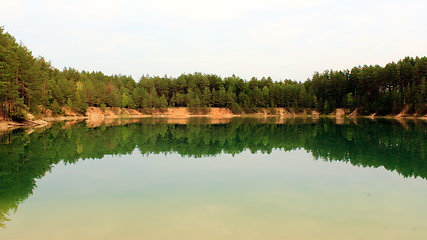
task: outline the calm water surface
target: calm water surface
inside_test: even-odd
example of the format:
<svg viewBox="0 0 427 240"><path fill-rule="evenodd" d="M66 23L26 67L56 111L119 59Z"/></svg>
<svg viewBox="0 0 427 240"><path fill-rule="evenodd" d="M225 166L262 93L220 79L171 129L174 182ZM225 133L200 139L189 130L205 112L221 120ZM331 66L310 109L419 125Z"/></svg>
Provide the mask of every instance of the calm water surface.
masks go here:
<svg viewBox="0 0 427 240"><path fill-rule="evenodd" d="M4 227L0 229L0 239L424 239L427 234L427 165L426 161L427 129L425 122L420 121L404 122L359 120L336 125L333 120L234 119L227 123L213 123L206 119L192 120L186 124L170 123L165 120L148 119L121 126L109 126L105 124L95 127L82 123L68 127L62 123L45 130L27 131L16 131L2 135L0 175L0 220Z"/></svg>

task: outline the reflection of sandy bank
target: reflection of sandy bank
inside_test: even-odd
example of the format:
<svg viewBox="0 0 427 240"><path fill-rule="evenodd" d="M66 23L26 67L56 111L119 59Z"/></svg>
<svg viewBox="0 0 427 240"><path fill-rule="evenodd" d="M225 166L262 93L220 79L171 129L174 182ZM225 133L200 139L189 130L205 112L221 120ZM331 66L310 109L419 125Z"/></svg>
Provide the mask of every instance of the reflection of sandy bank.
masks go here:
<svg viewBox="0 0 427 240"><path fill-rule="evenodd" d="M187 118L168 118L167 121L167 123L172 124L187 124L189 119Z"/></svg>
<svg viewBox="0 0 427 240"><path fill-rule="evenodd" d="M231 118L213 118L208 117L196 118L190 117L192 118L167 118L166 121L169 124L190 124L194 123L213 124L226 124L231 122Z"/></svg>
<svg viewBox="0 0 427 240"><path fill-rule="evenodd" d="M112 118L98 119L88 118L90 119L86 119L85 124L86 122L87 127L91 128L98 127L102 125L111 126L116 126L129 124L138 122L140 120L136 118L129 118L125 119L121 118Z"/></svg>
<svg viewBox="0 0 427 240"><path fill-rule="evenodd" d="M65 129L66 128L70 127L75 124L80 122L82 122L78 120L74 120L72 121L65 121L64 124L63 128Z"/></svg>
<svg viewBox="0 0 427 240"><path fill-rule="evenodd" d="M407 124L408 120L400 118L396 118L396 121L398 121L406 131L407 129L408 131L409 127Z"/></svg>
<svg viewBox="0 0 427 240"><path fill-rule="evenodd" d="M345 119L341 117L337 117L336 120L336 124L337 124L341 125L345 123Z"/></svg>
<svg viewBox="0 0 427 240"><path fill-rule="evenodd" d="M210 124L226 124L231 122L231 119L229 118L212 118L209 120L211 120Z"/></svg>
<svg viewBox="0 0 427 240"><path fill-rule="evenodd" d="M86 119L86 121L85 121L87 126L90 127L98 127L102 125L106 120L107 119L99 118L88 118L90 119Z"/></svg>
<svg viewBox="0 0 427 240"><path fill-rule="evenodd" d="M258 120L259 123L270 124L310 124L315 123L319 121L319 118L305 117L273 117L269 118L263 118Z"/></svg>

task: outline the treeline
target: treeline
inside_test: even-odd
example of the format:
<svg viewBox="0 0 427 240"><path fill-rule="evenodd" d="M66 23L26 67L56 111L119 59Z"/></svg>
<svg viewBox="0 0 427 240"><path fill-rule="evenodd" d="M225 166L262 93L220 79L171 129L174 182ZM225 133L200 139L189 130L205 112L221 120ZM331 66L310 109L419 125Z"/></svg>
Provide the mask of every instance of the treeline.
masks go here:
<svg viewBox="0 0 427 240"><path fill-rule="evenodd" d="M47 109L52 110L54 114L61 114L62 106L67 106L79 112L84 113L88 106L130 106L126 99L132 92L136 85L135 81L129 76L115 75L111 76L107 76L100 72L79 72L72 68L65 68L61 71L55 68L42 57L36 58L32 56L32 52L23 45L16 42L15 38L8 33L4 32L4 28L0 26L0 98L2 102L3 109L10 117L19 119L23 117L21 109L26 109L34 113L38 113Z"/></svg>
<svg viewBox="0 0 427 240"><path fill-rule="evenodd" d="M312 78L307 80L304 84L309 91L315 96L316 108L321 109L328 112L337 107L349 108L351 109L358 108L362 114L376 113L380 115L393 114L399 113L405 106L409 107L409 112L422 115L426 113L427 93L427 83L426 79L427 71L427 57L418 58L407 57L396 62L392 62L383 67L376 65L354 67L350 70L338 71L331 70L313 74Z"/></svg>
<svg viewBox="0 0 427 240"><path fill-rule="evenodd" d="M293 80L273 81L270 77L258 79L254 77L248 80L234 76L223 78L213 74L183 74L176 78L143 75L137 83L131 76L116 75L108 76L100 72L80 72L72 68L65 68L61 71L55 68L42 57L35 58L25 46L16 42L15 38L0 27L0 96L4 113L15 119L23 118L22 108L37 113L50 109L55 114L63 114L62 106L66 106L84 114L89 106L131 108L149 112L154 109L163 110L168 107L187 107L192 111L206 111L210 107L230 108L234 113L252 113L261 108L273 109L278 107L295 109L310 108L326 114L331 112L336 108L358 109L360 114L376 113L382 115L397 113L407 106L409 113L425 114L427 99L427 57L407 57L395 63L390 63L383 67L377 65L355 67L350 70L338 71L328 70L321 73L315 72L311 78L302 83Z"/></svg>

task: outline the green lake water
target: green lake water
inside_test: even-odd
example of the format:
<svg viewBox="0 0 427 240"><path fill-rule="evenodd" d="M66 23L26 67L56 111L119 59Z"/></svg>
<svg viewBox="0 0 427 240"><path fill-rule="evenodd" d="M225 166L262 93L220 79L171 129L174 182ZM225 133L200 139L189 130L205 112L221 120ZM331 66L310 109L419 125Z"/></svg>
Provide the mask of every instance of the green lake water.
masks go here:
<svg viewBox="0 0 427 240"><path fill-rule="evenodd" d="M95 128L83 122L75 124L58 123L47 129L17 130L0 134L0 240L27 239L251 239L426 239L427 232L427 122L418 120L404 121L357 119L336 123L335 119L260 119L238 118L220 123L204 118L195 118L183 123L166 119L142 119L126 124L102 124Z"/></svg>

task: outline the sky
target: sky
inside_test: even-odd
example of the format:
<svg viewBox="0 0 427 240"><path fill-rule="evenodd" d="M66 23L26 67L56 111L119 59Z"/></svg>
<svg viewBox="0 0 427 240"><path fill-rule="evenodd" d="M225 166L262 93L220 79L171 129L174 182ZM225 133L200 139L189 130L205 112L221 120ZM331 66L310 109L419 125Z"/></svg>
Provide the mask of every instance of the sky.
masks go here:
<svg viewBox="0 0 427 240"><path fill-rule="evenodd" d="M42 56L56 68L72 67L80 71L100 71L108 75L116 74L131 75L137 82L142 75L177 77L182 74L198 72L226 77L234 74L248 80L252 77L270 77L276 81L287 79L304 81L317 71L322 72L327 69L340 70L350 69L354 66L376 64L382 66L405 57L427 56L427 0L382 0L339 1L335 0L255 0L205 0L201 1L191 0L72 0L0 0L0 26L29 48L35 57Z"/></svg>

